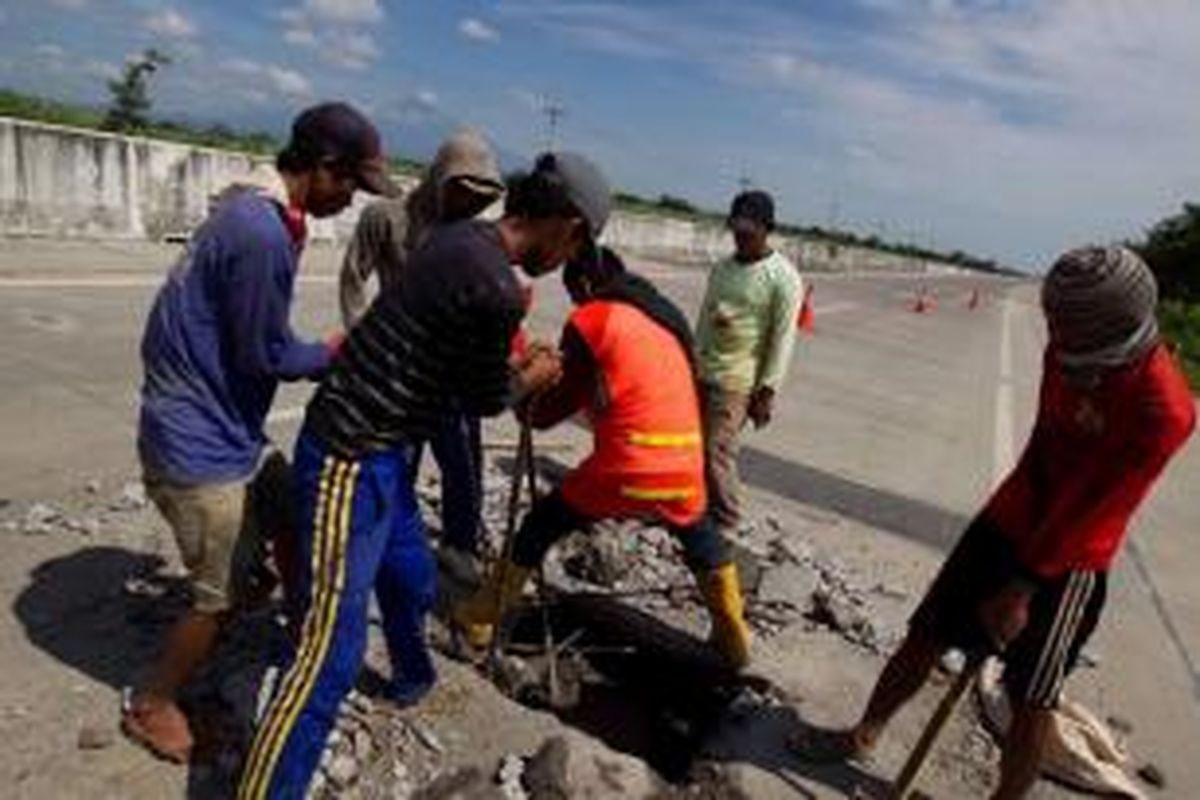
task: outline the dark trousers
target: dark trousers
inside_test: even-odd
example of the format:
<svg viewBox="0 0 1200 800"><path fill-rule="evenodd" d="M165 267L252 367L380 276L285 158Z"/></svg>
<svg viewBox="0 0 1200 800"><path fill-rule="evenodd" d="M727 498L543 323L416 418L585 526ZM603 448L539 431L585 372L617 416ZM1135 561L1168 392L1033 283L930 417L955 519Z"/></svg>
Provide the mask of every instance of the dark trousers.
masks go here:
<svg viewBox="0 0 1200 800"><path fill-rule="evenodd" d="M441 473L441 493L442 542L463 551L477 553L479 547L483 488L483 473L481 423L479 418L453 411L444 417L437 433L428 443ZM424 448L419 444L414 455L412 476L415 481Z"/></svg>
<svg viewBox="0 0 1200 800"><path fill-rule="evenodd" d="M395 681L406 684L432 683L436 675L424 638L424 619L434 600L436 575L409 475L409 456L405 448L376 452L352 461L329 452L320 441L303 431L296 444L294 478L299 510L299 540L305 572L301 588L306 612L298 648L259 724L241 779L239 799L303 798L341 704L359 674L367 642L369 600L373 591L378 601Z"/></svg>
<svg viewBox="0 0 1200 800"><path fill-rule="evenodd" d="M513 545L513 560L518 566L533 568L539 565L554 545L573 532L587 529L590 523L597 521L584 516L569 505L558 489L538 500L523 520ZM728 545L706 515L698 524L685 527L667 526L670 533L678 539L683 547L685 563L694 572L700 573L712 571L731 562Z"/></svg>

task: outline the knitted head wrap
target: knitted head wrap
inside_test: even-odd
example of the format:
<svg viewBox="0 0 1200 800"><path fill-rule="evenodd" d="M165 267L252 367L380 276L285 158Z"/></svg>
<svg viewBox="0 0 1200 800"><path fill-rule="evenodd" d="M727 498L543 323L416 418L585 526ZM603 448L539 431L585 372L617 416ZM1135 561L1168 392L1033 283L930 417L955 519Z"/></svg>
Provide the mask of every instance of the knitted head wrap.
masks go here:
<svg viewBox="0 0 1200 800"><path fill-rule="evenodd" d="M1064 366L1081 368L1118 366L1136 360L1159 340L1155 312L1158 296L1156 280L1148 267L1136 253L1125 247L1088 246L1071 250L1059 257L1045 278L1042 291L1042 302L1050 329L1051 340L1058 350Z"/></svg>

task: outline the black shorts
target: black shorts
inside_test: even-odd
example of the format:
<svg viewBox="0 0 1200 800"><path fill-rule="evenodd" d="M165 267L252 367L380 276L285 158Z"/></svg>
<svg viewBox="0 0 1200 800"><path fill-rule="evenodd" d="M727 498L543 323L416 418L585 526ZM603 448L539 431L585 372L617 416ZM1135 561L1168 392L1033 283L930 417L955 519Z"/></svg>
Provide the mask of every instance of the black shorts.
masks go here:
<svg viewBox="0 0 1200 800"><path fill-rule="evenodd" d="M1028 625L1000 656L1005 662L1004 681L1011 700L1036 708L1056 707L1064 679L1074 666L1080 651L1096 627L1105 600L1107 577L1105 572L1076 571L1051 580L1033 580L1038 587L1032 597ZM944 647L956 647L968 652L995 651L979 619L979 605L1017 578L1030 578L1008 537L985 520L976 519L963 535L910 620L910 630L926 635Z"/></svg>

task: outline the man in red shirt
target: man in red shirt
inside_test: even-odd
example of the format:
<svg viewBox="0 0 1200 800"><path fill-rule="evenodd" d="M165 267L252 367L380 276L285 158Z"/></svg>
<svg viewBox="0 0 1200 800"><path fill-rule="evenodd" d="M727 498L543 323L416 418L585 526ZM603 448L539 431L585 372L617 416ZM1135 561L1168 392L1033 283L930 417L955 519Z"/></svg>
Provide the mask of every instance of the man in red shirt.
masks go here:
<svg viewBox="0 0 1200 800"><path fill-rule="evenodd" d="M885 667L859 723L849 730L796 737L791 744L812 760L846 758L869 752L893 714L918 691L945 650L955 646L973 654L1000 653L1005 663L1004 681L1015 712L1003 749L1000 783L993 798L1022 798L1036 779L1047 732L1065 678L1098 621L1105 598L1106 577L1133 515L1166 465L1195 428L1195 405L1183 374L1159 336L1155 315L1158 288L1147 266L1133 251L1118 247L1084 247L1062 255L1045 278L1042 296L1049 332L1036 426L1019 462L963 536L911 619L907 639Z"/></svg>

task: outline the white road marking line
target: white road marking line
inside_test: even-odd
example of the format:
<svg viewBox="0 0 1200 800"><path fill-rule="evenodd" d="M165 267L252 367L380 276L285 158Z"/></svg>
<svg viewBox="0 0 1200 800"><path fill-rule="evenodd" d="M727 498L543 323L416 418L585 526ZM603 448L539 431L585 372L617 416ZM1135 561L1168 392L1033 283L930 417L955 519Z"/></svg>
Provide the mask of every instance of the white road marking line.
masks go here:
<svg viewBox="0 0 1200 800"><path fill-rule="evenodd" d="M139 288L156 287L162 284L164 277L160 275L133 275L125 274L104 276L25 278L0 277L0 290L9 289L94 289L117 288ZM297 276L297 284L331 285L337 283L337 276L329 275L302 275Z"/></svg>
<svg viewBox="0 0 1200 800"><path fill-rule="evenodd" d="M861 304L849 301L824 304L815 304L813 310L815 316L819 317L825 315L836 314L856 310L861 307Z"/></svg>
<svg viewBox="0 0 1200 800"><path fill-rule="evenodd" d="M1013 310L1010 300L1006 297L1000 301L1001 319L998 385L996 395L994 441L993 484L997 485L1006 475L1013 465L1014 455L1013 433L1014 429L1014 411L1012 337L1012 325L1011 318Z"/></svg>
<svg viewBox="0 0 1200 800"><path fill-rule="evenodd" d="M1160 591L1147 564L1143 550L1137 541L1131 538L1128 543L1128 551L1131 562L1134 566L1136 574L1146 590L1155 613L1164 627L1165 634L1176 650L1192 683L1194 698L1200 703L1200 665L1193 657L1184 638L1177 625L1164 597Z"/></svg>

